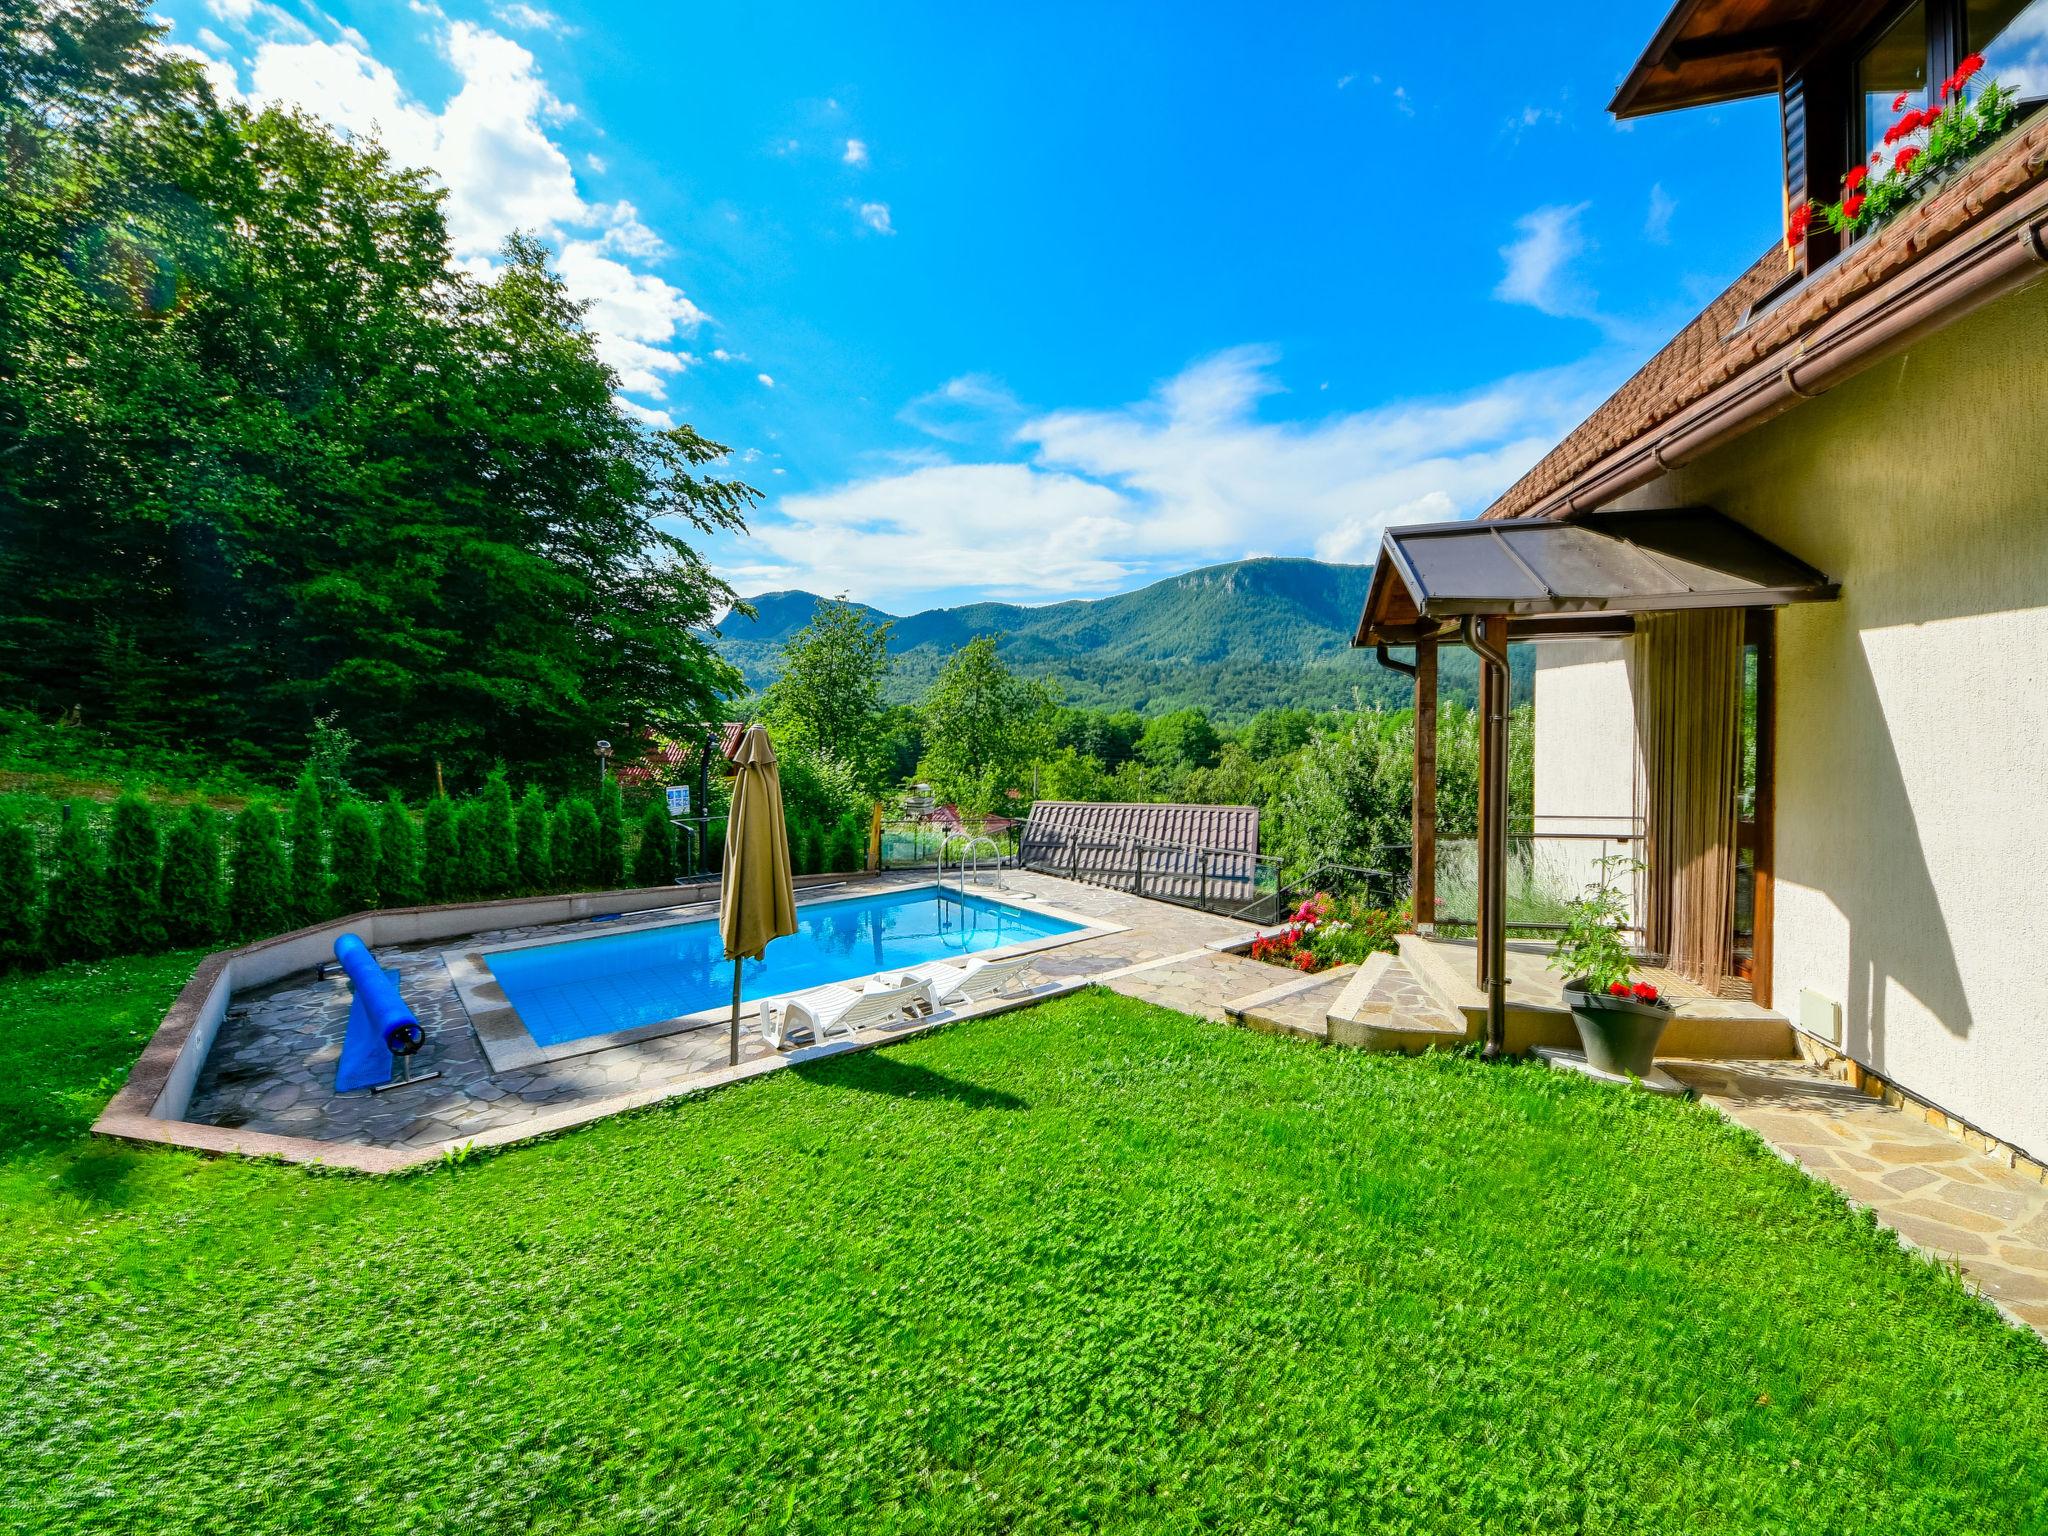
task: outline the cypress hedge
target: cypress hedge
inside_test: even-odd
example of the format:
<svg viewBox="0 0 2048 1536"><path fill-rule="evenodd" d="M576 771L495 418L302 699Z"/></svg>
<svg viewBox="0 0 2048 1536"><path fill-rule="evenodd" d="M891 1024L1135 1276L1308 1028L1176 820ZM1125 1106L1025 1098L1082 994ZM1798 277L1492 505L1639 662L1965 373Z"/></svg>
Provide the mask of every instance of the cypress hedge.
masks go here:
<svg viewBox="0 0 2048 1536"><path fill-rule="evenodd" d="M123 793L113 806L105 850L104 882L109 950L118 953L147 953L163 948L166 937L160 902L162 847L154 811L148 801L132 791Z"/></svg>
<svg viewBox="0 0 2048 1536"><path fill-rule="evenodd" d="M624 886L626 874L625 838L622 797L616 780L608 779L601 788L594 811L596 819L596 837L593 878L597 888L612 889Z"/></svg>
<svg viewBox="0 0 2048 1536"><path fill-rule="evenodd" d="M471 867L472 888L481 896L498 898L512 893L518 881L517 843L513 802L505 774L501 768L490 773L475 809L478 825L476 858Z"/></svg>
<svg viewBox="0 0 2048 1536"><path fill-rule="evenodd" d="M588 799L577 797L567 801L558 809L555 831L556 884L579 891L595 888L598 882L598 851L599 825L596 810Z"/></svg>
<svg viewBox="0 0 2048 1536"><path fill-rule="evenodd" d="M334 814L331 836L331 879L328 909L335 914L350 914L379 906L379 854L377 828L367 807L355 798L344 799Z"/></svg>
<svg viewBox="0 0 2048 1536"><path fill-rule="evenodd" d="M635 884L645 886L669 884L677 874L677 834L662 800L650 801L642 821L639 843L634 857L633 876Z"/></svg>
<svg viewBox="0 0 2048 1536"><path fill-rule="evenodd" d="M159 885L159 905L168 942L183 947L212 943L221 936L226 920L226 903L222 877L217 819L204 805L195 804L172 826L166 838Z"/></svg>
<svg viewBox="0 0 2048 1536"><path fill-rule="evenodd" d="M538 786L529 786L520 800L515 815L515 861L517 886L524 891L540 891L554 885L554 876L550 853L550 823L545 799Z"/></svg>
<svg viewBox="0 0 2048 1536"><path fill-rule="evenodd" d="M419 837L411 815L394 791L383 806L377 831L378 854L377 885L384 905L398 907L417 905L424 900L421 879Z"/></svg>
<svg viewBox="0 0 2048 1536"><path fill-rule="evenodd" d="M282 931L290 924L294 912L292 879L276 814L265 800L253 801L234 822L230 855L229 930L244 940L260 938Z"/></svg>
<svg viewBox="0 0 2048 1536"><path fill-rule="evenodd" d="M292 802L289 833L291 902L295 919L301 926L323 921L330 913L326 859L324 814L318 778L309 766L299 777Z"/></svg>
<svg viewBox="0 0 2048 1536"><path fill-rule="evenodd" d="M455 808L445 796L437 796L428 803L423 824L422 886L427 902L438 903L454 900L461 887L462 877Z"/></svg>
<svg viewBox="0 0 2048 1536"><path fill-rule="evenodd" d="M44 954L54 963L95 958L107 952L110 938L104 874L97 840L91 830L88 807L81 801L66 806L46 887L42 930Z"/></svg>
<svg viewBox="0 0 2048 1536"><path fill-rule="evenodd" d="M34 830L16 815L0 813L0 971L26 965L41 957L40 912L42 901L42 884Z"/></svg>

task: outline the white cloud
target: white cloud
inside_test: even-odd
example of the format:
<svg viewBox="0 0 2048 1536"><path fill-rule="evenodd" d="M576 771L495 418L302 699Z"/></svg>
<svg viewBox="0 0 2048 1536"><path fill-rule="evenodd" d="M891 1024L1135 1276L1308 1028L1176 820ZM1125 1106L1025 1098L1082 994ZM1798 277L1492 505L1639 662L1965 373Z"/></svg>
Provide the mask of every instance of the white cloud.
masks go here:
<svg viewBox="0 0 2048 1536"><path fill-rule="evenodd" d="M164 45L164 51L173 55L190 59L200 64L217 98L224 102L241 99L241 90L238 74L233 64L192 45L173 43ZM211 32L202 32L201 36L212 37Z"/></svg>
<svg viewBox="0 0 2048 1536"><path fill-rule="evenodd" d="M712 358L720 362L744 362L749 360L745 354L722 348L713 348L710 354Z"/></svg>
<svg viewBox="0 0 2048 1536"><path fill-rule="evenodd" d="M621 375L621 389L662 400L668 379L692 361L677 343L706 317L680 289L642 266L666 255L666 246L631 202L593 203L583 196L567 153L552 130L576 117L576 109L550 91L531 52L513 39L468 21L448 21L429 0L413 7L436 22L435 43L456 78L456 89L438 109L409 93L394 71L347 29L325 41L263 0L208 0L215 13L252 33L249 100L298 104L351 134L374 134L400 163L430 167L449 190L445 209L456 264L484 276L504 238L515 230L533 231L557 247L559 269L572 294L589 305L587 317L600 356ZM559 22L536 7L508 3L497 14L516 25L559 31ZM657 409L642 403L632 409L651 420ZM585 165L602 170L604 162L592 154Z"/></svg>
<svg viewBox="0 0 2048 1536"><path fill-rule="evenodd" d="M773 377L764 372L757 373L757 381L764 387L771 389L776 388L776 382Z"/></svg>
<svg viewBox="0 0 2048 1536"><path fill-rule="evenodd" d="M607 173L609 168L608 161L603 157L594 153L587 153L584 158L585 167L594 175L603 175Z"/></svg>
<svg viewBox="0 0 2048 1536"><path fill-rule="evenodd" d="M499 20L519 30L555 35L568 35L575 31L553 12L518 0L494 7L494 13Z"/></svg>
<svg viewBox="0 0 2048 1536"><path fill-rule="evenodd" d="M881 202L866 202L859 205L857 211L860 221L871 230L882 235L891 235L895 233L888 204Z"/></svg>
<svg viewBox="0 0 2048 1536"><path fill-rule="evenodd" d="M867 144L859 138L850 138L845 141L845 146L842 158L844 164L857 168L865 168L869 163L869 152Z"/></svg>
<svg viewBox="0 0 2048 1536"><path fill-rule="evenodd" d="M988 436L992 430L1008 434L1025 413L1021 404L1001 381L985 374L970 374L953 378L939 388L912 400L898 414L898 419L929 435L952 443Z"/></svg>
<svg viewBox="0 0 2048 1536"><path fill-rule="evenodd" d="M662 430L673 428L676 424L672 415L667 410L646 406L622 396L617 400L620 407L630 415L644 424Z"/></svg>
<svg viewBox="0 0 2048 1536"><path fill-rule="evenodd" d="M1517 221L1518 239L1500 251L1508 269L1495 290L1495 296L1506 302L1524 304L1552 316L1586 318L1592 315L1593 298L1571 273L1572 264L1588 247L1579 223L1589 204L1582 203L1570 206L1556 205L1537 208Z"/></svg>
<svg viewBox="0 0 2048 1536"><path fill-rule="evenodd" d="M1512 378L1465 397L1397 403L1374 410L1290 421L1262 417L1259 402L1282 392L1270 350L1243 347L1202 360L1160 386L1148 399L1112 409L1047 411L1020 421L1008 442L1029 461L926 464L833 489L786 498L755 524L751 552L770 557L728 574L748 590L796 586L856 592L885 605L959 587L1032 600L1107 590L1286 539L1288 553L1365 560L1387 524L1474 513L1539 457L1599 398L1607 378L1578 371ZM971 376L956 393L1008 397L994 382Z"/></svg>
<svg viewBox="0 0 2048 1536"><path fill-rule="evenodd" d="M1644 229L1645 238L1653 243L1662 245L1669 244L1671 239L1671 222L1678 204L1658 183L1651 187Z"/></svg>
<svg viewBox="0 0 2048 1536"><path fill-rule="evenodd" d="M1340 92L1346 89L1358 79L1356 73L1347 73L1337 78L1336 87Z"/></svg>

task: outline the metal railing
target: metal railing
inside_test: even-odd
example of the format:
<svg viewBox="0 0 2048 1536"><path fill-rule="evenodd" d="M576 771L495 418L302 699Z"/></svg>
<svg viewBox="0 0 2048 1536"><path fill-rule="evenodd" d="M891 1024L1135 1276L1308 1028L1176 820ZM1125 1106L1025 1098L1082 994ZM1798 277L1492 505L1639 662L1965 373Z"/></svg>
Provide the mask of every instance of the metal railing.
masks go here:
<svg viewBox="0 0 2048 1536"><path fill-rule="evenodd" d="M1227 848L1136 839L1079 839L1057 830L1039 831L1024 842L1017 859L1024 867L1075 881L1124 891L1133 895L1263 924L1281 923L1317 891L1391 907L1402 900L1404 877L1385 870L1329 863L1290 874L1277 857Z"/></svg>
<svg viewBox="0 0 2048 1536"><path fill-rule="evenodd" d="M1507 840L1507 931L1529 935L1557 934L1565 927L1566 907L1602 879L1602 861L1615 857L1641 862L1644 837L1632 832L1552 832L1511 834ZM1435 913L1417 915L1418 921L1433 921L1437 933L1477 929L1478 842L1470 837L1438 841ZM1624 931L1640 937L1644 895L1639 877L1620 872L1618 878L1628 898L1630 920Z"/></svg>

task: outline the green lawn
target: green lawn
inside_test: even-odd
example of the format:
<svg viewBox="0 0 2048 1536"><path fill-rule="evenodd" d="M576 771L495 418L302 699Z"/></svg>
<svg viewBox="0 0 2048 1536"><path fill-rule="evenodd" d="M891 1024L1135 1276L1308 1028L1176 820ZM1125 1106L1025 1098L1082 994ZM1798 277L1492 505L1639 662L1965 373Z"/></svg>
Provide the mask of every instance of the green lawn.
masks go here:
<svg viewBox="0 0 2048 1536"><path fill-rule="evenodd" d="M2048 1352L1711 1113L1527 1068L1317 1051L1098 994L795 1071L499 1155L384 1182L88 1143L82 1125L183 971L157 959L0 984L0 1057L17 1076L0 1117L0 1527L10 1532L141 1532L1214 1531L2030 1532L2048 1529Z"/></svg>

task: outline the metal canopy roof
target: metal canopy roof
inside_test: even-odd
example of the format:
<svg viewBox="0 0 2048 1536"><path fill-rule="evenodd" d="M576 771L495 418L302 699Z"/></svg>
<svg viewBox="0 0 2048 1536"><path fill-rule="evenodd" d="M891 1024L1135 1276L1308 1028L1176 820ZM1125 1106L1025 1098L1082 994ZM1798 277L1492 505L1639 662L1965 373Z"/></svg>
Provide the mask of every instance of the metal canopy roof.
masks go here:
<svg viewBox="0 0 2048 1536"><path fill-rule="evenodd" d="M1700 608L1763 607L1832 599L1840 589L1820 572L1709 507L1599 514L1571 523L1540 519L1428 525L1387 530L1355 645L1404 644L1428 637L1464 615L1507 615L1512 623L1562 615L1618 615ZM1533 635L1544 626L1525 622L1524 631Z"/></svg>

